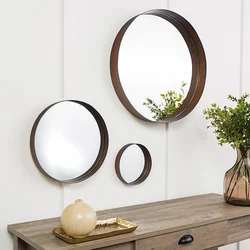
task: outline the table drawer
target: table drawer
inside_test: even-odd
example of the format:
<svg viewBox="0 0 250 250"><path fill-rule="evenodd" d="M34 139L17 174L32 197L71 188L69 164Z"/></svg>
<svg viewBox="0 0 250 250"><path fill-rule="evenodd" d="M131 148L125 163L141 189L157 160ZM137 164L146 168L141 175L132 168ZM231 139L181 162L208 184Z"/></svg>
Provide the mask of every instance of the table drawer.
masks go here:
<svg viewBox="0 0 250 250"><path fill-rule="evenodd" d="M238 242L243 240L245 239L249 239L250 237L250 216L249 215L245 216L231 219L228 221L228 243Z"/></svg>
<svg viewBox="0 0 250 250"><path fill-rule="evenodd" d="M118 245L110 246L102 248L94 249L97 250L132 250L136 249L134 247L134 243L130 242L126 243L123 243Z"/></svg>
<svg viewBox="0 0 250 250"><path fill-rule="evenodd" d="M217 246L223 245L227 243L227 236L226 232L227 226L227 221L223 222L215 223L204 226L197 227L175 232L139 240L136 241L136 250L199 250L208 249ZM192 242L187 242L182 244L178 243L183 236L186 241L192 240Z"/></svg>

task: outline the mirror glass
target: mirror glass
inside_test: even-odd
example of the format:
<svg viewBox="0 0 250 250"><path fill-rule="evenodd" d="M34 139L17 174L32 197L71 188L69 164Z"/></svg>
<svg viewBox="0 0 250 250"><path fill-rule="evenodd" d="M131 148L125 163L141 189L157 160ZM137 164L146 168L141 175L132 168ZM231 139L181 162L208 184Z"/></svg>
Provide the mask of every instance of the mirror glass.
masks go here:
<svg viewBox="0 0 250 250"><path fill-rule="evenodd" d="M203 47L197 33L189 22L177 13L163 9L157 9L145 12L130 19L122 26L115 39L112 47L110 59L110 70L112 82L117 95L127 110L135 116L145 121L169 123L181 119L191 112L198 102L202 94L205 85L206 71L206 59Z"/></svg>
<svg viewBox="0 0 250 250"><path fill-rule="evenodd" d="M115 167L116 173L119 179L124 183L130 185L136 185L142 183L148 176L151 170L152 160L151 161L151 156L147 148L141 144L134 143L130 143L122 147L118 153L116 159L115 163Z"/></svg>
<svg viewBox="0 0 250 250"><path fill-rule="evenodd" d="M118 61L118 71L123 90L125 94L135 109L142 115L148 119L154 121L152 114L147 106L143 105L147 97L159 105L162 101L160 94L166 94L168 91L173 90L182 94L181 87L183 82L188 84L183 88L185 97L189 91L192 75L192 63L190 53L186 43L183 37L173 24L160 17L152 15L140 15L130 24L123 37L120 45Z"/></svg>
<svg viewBox="0 0 250 250"><path fill-rule="evenodd" d="M97 162L101 150L102 142L102 135L103 131L100 131L100 126L96 118L98 113L92 113L93 107L84 103L79 103L72 101L63 101L51 106L44 112L40 115L33 128L33 136L31 136L31 146L33 146L33 156L41 169L41 170L54 179L64 182L77 179L85 174L85 173L93 171L92 169Z"/></svg>
<svg viewBox="0 0 250 250"><path fill-rule="evenodd" d="M122 176L124 180L128 183L135 181L140 176L143 171L145 163L144 155L140 147L139 147L135 144L136 145L132 145L125 150L121 156L120 161L120 171Z"/></svg>

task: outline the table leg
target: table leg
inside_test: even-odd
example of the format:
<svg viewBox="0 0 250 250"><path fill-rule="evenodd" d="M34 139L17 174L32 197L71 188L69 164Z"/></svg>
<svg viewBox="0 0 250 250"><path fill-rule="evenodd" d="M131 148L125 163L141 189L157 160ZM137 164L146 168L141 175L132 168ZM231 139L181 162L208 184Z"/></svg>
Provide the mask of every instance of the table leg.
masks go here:
<svg viewBox="0 0 250 250"><path fill-rule="evenodd" d="M19 238L15 235L13 235L13 250L27 250L28 248L28 244Z"/></svg>

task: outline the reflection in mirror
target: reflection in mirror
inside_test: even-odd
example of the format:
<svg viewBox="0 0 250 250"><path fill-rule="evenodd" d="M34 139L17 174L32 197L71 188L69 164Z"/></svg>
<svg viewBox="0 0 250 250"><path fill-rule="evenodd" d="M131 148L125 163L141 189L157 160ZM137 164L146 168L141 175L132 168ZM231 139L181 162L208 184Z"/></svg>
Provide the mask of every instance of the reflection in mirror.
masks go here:
<svg viewBox="0 0 250 250"><path fill-rule="evenodd" d="M200 40L195 30L188 21L178 14L168 10L161 9L148 11L132 18L121 28L116 37L111 51L110 66L112 82L116 92L120 100L127 109L130 112L137 117L146 121L152 121L171 122L182 118L192 111L192 110L198 102L204 89L206 73L206 62L204 50Z"/></svg>
<svg viewBox="0 0 250 250"><path fill-rule="evenodd" d="M54 179L63 182L75 182L84 180L94 174L100 167L106 155L108 144L108 136L105 124L99 113L91 106L89 104L78 101L63 101L51 105L42 112L38 117L33 126L31 134L31 152L35 163L42 172Z"/></svg>
<svg viewBox="0 0 250 250"><path fill-rule="evenodd" d="M174 25L160 17L152 15L140 15L131 24L124 35L120 45L118 64L118 70L120 79L125 94L135 109L146 118L153 121L152 112L143 105L147 97L159 104L163 101L160 95L172 90L181 93L180 89L183 82L187 83L185 95L186 96L190 86L192 74L192 63L190 53L186 43L180 32L176 29Z"/></svg>
<svg viewBox="0 0 250 250"><path fill-rule="evenodd" d="M140 148L136 145L132 145L126 149L123 153L120 159L120 171L123 178L127 183L135 181L140 175L143 171L145 162L143 153Z"/></svg>
<svg viewBox="0 0 250 250"><path fill-rule="evenodd" d="M140 144L131 143L126 145L119 151L117 156L116 159L115 167L118 178L125 184L134 185L138 184L144 181L148 176L150 172L151 168L151 157L149 152L146 147Z"/></svg>

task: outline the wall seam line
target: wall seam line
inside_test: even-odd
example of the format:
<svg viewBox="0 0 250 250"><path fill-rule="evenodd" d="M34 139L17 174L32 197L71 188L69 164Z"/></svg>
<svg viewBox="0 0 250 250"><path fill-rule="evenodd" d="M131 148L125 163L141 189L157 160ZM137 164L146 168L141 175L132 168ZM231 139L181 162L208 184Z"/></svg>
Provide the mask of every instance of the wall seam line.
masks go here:
<svg viewBox="0 0 250 250"><path fill-rule="evenodd" d="M239 91L241 96L243 93L243 39L244 23L244 0L241 0L241 8L240 12L241 18L240 23L241 21L240 26L240 81L239 79L240 83L240 87Z"/></svg>
<svg viewBox="0 0 250 250"><path fill-rule="evenodd" d="M169 156L168 158L169 154L169 125L167 122L166 127L166 160L165 158L166 162L166 166L165 170L166 168L165 176L166 180L165 181L165 199L167 200L169 196L169 187L168 183L169 171Z"/></svg>
<svg viewBox="0 0 250 250"><path fill-rule="evenodd" d="M240 67L239 84L239 94L242 95L243 93L243 40L244 22L244 0L241 0L240 11ZM241 245L240 242L237 242L236 245L236 249L239 250L241 249Z"/></svg>
<svg viewBox="0 0 250 250"><path fill-rule="evenodd" d="M62 23L62 38L61 36L62 42L62 52L61 50L62 56L62 66L61 64L62 68L62 98L64 101L65 97L65 88L64 84L65 86L64 77L64 0L62 0L62 21L61 19Z"/></svg>
<svg viewBox="0 0 250 250"><path fill-rule="evenodd" d="M166 125L166 160L165 158L166 162L166 166L165 170L166 168L165 179L166 177L165 182L165 199L168 199L169 195L169 187L168 183L169 171L169 156L168 158L169 154L169 126L171 125L167 124ZM166 6L169 11L170 7L170 0L167 0L166 4L167 4Z"/></svg>
<svg viewBox="0 0 250 250"><path fill-rule="evenodd" d="M61 54L61 58L62 62L61 67L62 73L61 78L62 76L61 82L62 80L62 100L66 99L65 98L65 91L64 70L64 0L61 0L61 47L62 45ZM62 195L62 211L63 211L65 203L65 187L64 183L61 183Z"/></svg>

